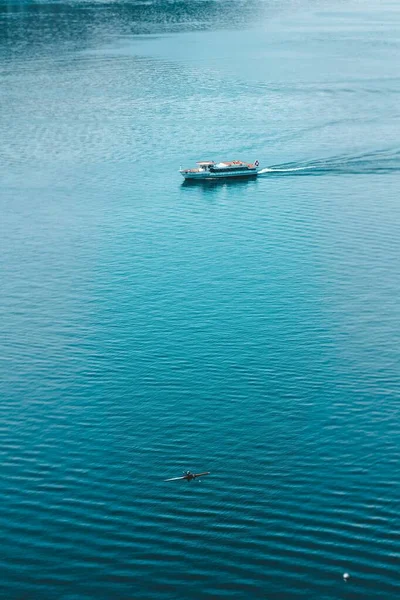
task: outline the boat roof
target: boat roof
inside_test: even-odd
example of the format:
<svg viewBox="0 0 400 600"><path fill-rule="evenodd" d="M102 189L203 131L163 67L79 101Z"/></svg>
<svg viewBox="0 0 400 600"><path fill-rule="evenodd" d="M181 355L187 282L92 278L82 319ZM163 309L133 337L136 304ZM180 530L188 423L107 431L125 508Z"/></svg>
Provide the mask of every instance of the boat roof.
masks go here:
<svg viewBox="0 0 400 600"><path fill-rule="evenodd" d="M244 166L249 167L253 167L254 169L254 165L252 165L239 160L235 160L231 161L223 161L217 163L214 161L197 161L197 163L195 163L201 167L204 167L213 166L220 169L232 168L233 167L241 168Z"/></svg>
<svg viewBox="0 0 400 600"><path fill-rule="evenodd" d="M236 160L232 161L225 161L215 164L216 167L221 168L228 168L235 167L240 168L244 166L249 166L249 163L246 163L242 161Z"/></svg>

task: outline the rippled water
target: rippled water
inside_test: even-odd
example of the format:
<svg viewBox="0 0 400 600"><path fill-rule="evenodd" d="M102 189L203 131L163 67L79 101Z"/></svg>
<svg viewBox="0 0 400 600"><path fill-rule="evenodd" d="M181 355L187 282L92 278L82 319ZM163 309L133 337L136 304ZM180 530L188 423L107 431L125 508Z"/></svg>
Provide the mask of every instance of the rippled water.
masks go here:
<svg viewBox="0 0 400 600"><path fill-rule="evenodd" d="M0 362L1 594L6 598L85 598L394 599L400 598L399 557L400 531L399 508L400 261L399 8L395 2L190 1L18 3L0 2L0 223L1 314ZM185 186L177 170L201 158L259 160L265 171L256 181ZM186 469L212 471L202 481L163 483Z"/></svg>

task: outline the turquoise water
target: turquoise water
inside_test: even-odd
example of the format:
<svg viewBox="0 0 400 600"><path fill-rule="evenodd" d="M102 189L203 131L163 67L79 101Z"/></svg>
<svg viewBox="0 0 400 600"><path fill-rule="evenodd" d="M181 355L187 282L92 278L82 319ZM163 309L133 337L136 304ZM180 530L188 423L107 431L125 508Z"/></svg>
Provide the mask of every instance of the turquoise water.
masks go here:
<svg viewBox="0 0 400 600"><path fill-rule="evenodd" d="M203 599L399 599L400 534L399 501L400 268L399 8L395 2L159 1L140 2L0 2L0 228L1 312L0 363L1 596L10 599ZM259 160L268 171L256 181L185 185L177 170L200 159ZM200 481L163 483L187 469L212 472Z"/></svg>

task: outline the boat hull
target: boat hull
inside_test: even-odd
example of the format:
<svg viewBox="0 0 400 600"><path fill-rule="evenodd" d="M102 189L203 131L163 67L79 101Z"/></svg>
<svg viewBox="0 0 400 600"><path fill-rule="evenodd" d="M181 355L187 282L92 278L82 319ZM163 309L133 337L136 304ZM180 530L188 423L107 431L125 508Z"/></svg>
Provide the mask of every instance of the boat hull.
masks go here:
<svg viewBox="0 0 400 600"><path fill-rule="evenodd" d="M181 171L182 176L187 180L208 180L240 178L253 178L258 175L258 171L255 169L253 170L247 170L232 172L210 172L206 171L200 172L190 172Z"/></svg>

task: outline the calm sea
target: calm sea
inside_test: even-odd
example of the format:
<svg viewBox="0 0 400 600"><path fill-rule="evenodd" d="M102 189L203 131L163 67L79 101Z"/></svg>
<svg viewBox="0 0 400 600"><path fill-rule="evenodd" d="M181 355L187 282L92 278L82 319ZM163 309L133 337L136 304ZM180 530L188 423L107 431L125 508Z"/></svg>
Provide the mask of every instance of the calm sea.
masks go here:
<svg viewBox="0 0 400 600"><path fill-rule="evenodd" d="M9 600L198 600L208 598L246 600L396 600L400 599L400 6L396 1L185 0L32 2L0 1L0 479L1 508L0 597ZM201 159L258 161L267 171L255 181L185 185L177 169ZM194 482L163 482L187 469L212 473Z"/></svg>

